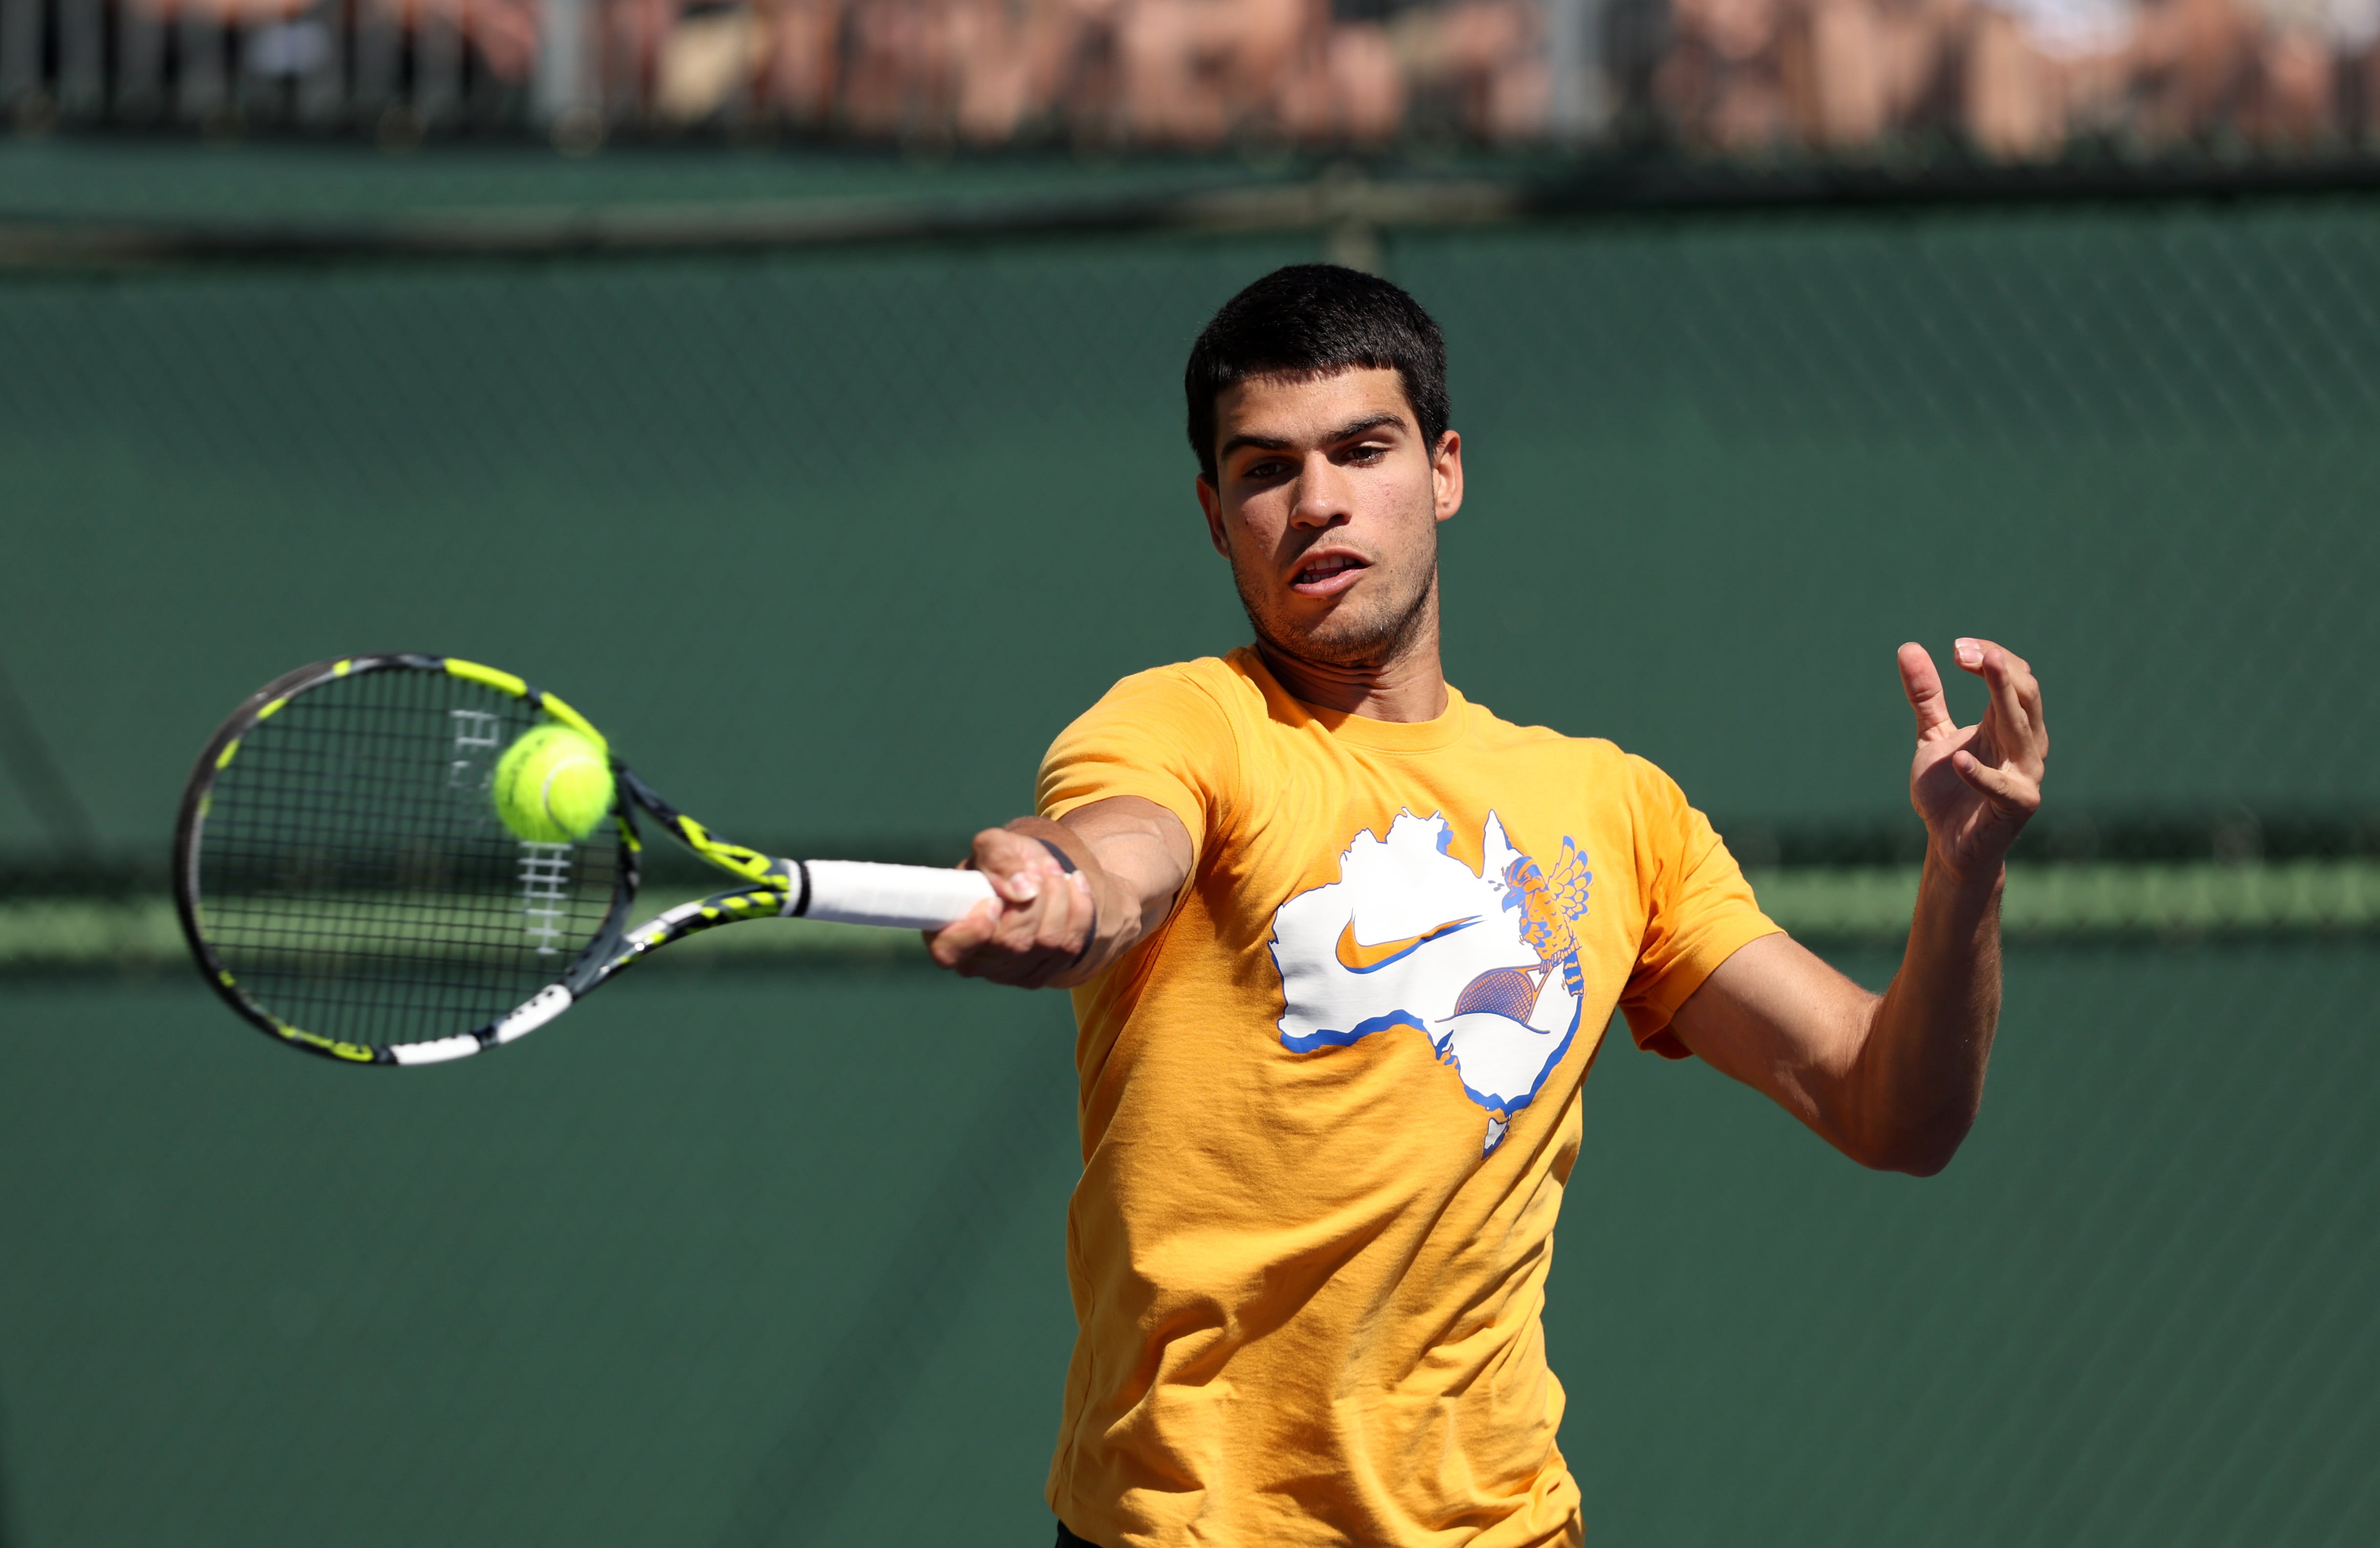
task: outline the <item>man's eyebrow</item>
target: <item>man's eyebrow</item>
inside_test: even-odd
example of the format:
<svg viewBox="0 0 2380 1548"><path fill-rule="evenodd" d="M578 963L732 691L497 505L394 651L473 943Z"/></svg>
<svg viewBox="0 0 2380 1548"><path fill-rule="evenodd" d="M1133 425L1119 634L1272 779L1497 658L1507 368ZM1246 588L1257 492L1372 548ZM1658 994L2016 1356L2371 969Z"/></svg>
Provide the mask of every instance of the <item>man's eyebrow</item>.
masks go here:
<svg viewBox="0 0 2380 1548"><path fill-rule="evenodd" d="M1248 448L1277 451L1286 449L1293 443L1286 440L1244 433L1233 435L1225 441L1220 450L1219 455L1226 459L1236 450Z"/></svg>
<svg viewBox="0 0 2380 1548"><path fill-rule="evenodd" d="M1403 416L1383 411L1352 421L1327 433L1319 440L1322 445L1335 445L1385 426L1404 424ZM1238 449L1247 448L1275 451L1289 449L1293 444L1290 440L1243 433L1233 435L1223 442L1219 452L1219 457L1227 458Z"/></svg>

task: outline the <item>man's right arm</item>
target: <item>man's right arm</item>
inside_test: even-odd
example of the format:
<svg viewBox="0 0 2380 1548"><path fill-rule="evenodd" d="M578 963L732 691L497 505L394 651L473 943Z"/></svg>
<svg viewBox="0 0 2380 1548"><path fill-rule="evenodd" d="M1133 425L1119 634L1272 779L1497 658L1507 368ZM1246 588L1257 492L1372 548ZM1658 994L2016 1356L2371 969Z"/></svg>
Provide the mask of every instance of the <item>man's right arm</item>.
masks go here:
<svg viewBox="0 0 2380 1548"><path fill-rule="evenodd" d="M1067 987L1087 981L1163 924L1191 873L1196 851L1182 819L1156 802L1128 794L1092 802L1056 820L1029 816L977 835L967 865L987 875L998 898L925 938L936 963L963 974L1025 987ZM1075 868L1070 875L1050 848L1061 850Z"/></svg>

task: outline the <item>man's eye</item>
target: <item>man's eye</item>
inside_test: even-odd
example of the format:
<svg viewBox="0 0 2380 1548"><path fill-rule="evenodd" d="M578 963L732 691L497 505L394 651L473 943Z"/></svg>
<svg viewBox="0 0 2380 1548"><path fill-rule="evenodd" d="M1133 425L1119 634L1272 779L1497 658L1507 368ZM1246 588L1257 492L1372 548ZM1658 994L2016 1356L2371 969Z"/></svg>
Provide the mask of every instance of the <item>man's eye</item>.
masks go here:
<svg viewBox="0 0 2380 1548"><path fill-rule="evenodd" d="M1387 447L1376 444L1367 444L1355 447L1348 454L1347 460L1359 463L1376 462L1386 454Z"/></svg>

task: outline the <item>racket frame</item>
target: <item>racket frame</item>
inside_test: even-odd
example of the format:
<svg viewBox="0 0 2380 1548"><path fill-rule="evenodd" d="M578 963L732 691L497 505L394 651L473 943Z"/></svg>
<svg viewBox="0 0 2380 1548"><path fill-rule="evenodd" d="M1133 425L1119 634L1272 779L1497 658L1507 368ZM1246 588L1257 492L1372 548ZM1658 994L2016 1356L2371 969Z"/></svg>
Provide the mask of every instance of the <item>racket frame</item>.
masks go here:
<svg viewBox="0 0 2380 1548"><path fill-rule="evenodd" d="M555 1018L585 995L660 948L710 928L759 917L801 917L812 898L808 866L719 839L700 823L673 807L610 752L608 740L575 708L516 674L455 658L410 652L340 658L310 664L278 677L245 699L217 730L201 753L184 792L174 840L174 891L177 915L202 977L242 1018L287 1046L348 1064L407 1065L443 1062L517 1039ZM200 917L200 856L215 780L236 760L242 739L300 695L338 680L373 671L437 671L508 695L590 738L604 752L616 782L613 816L618 846L612 902L594 937L547 986L509 1012L468 1032L409 1043L377 1046L333 1038L293 1025L246 991L208 938ZM634 815L639 807L694 854L741 881L741 886L677 905L632 928L627 926L640 878L641 837Z"/></svg>

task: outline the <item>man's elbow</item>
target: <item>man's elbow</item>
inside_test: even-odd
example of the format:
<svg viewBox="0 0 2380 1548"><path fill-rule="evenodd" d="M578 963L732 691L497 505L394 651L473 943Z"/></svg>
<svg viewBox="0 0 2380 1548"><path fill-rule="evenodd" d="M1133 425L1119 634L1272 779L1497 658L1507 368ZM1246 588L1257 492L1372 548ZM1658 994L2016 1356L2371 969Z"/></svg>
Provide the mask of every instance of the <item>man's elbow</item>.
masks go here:
<svg viewBox="0 0 2380 1548"><path fill-rule="evenodd" d="M1899 1126L1865 1136L1859 1143L1844 1147L1855 1161L1871 1169L1901 1173L1920 1178L1935 1177L1947 1168L1972 1129L1976 1116L1973 1109L1960 1113L1943 1115L1928 1122Z"/></svg>
<svg viewBox="0 0 2380 1548"><path fill-rule="evenodd" d="M1947 1168L1959 1147L1960 1140L1954 1139L1929 1146L1915 1148L1880 1163L1871 1163L1880 1170L1895 1171L1921 1179L1935 1177Z"/></svg>
<svg viewBox="0 0 2380 1548"><path fill-rule="evenodd" d="M1930 1110L1877 1110L1874 1105L1864 1113L1844 1113L1851 1122L1838 1122L1836 1147L1872 1172L1905 1172L1912 1177L1934 1177L1945 1167L1975 1125L1975 1115L1983 1107L1983 1094L1976 1092L1972 1101L1949 1101Z"/></svg>

